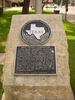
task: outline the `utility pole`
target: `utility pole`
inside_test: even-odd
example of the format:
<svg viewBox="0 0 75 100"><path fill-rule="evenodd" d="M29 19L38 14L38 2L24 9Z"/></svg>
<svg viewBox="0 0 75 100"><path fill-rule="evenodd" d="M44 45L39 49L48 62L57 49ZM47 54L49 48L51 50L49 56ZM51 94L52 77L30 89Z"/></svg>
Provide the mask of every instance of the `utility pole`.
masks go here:
<svg viewBox="0 0 75 100"><path fill-rule="evenodd" d="M35 0L35 4L36 14L41 14L42 12L42 0Z"/></svg>

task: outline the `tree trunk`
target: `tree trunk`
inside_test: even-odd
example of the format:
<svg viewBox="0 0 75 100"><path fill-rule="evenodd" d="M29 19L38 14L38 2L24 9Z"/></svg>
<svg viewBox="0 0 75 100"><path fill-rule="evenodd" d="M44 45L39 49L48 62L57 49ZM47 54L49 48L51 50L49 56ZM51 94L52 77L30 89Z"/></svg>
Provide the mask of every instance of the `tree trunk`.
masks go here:
<svg viewBox="0 0 75 100"><path fill-rule="evenodd" d="M65 0L65 20L67 20L67 16L68 8L68 0Z"/></svg>
<svg viewBox="0 0 75 100"><path fill-rule="evenodd" d="M42 0L35 0L35 4L36 14L41 14L42 12Z"/></svg>
<svg viewBox="0 0 75 100"><path fill-rule="evenodd" d="M22 14L28 14L29 12L29 8L30 0L24 0L23 5Z"/></svg>
<svg viewBox="0 0 75 100"><path fill-rule="evenodd" d="M11 7L12 6L11 1L12 0L8 0L8 7Z"/></svg>
<svg viewBox="0 0 75 100"><path fill-rule="evenodd" d="M5 8L5 0L3 0L3 8Z"/></svg>

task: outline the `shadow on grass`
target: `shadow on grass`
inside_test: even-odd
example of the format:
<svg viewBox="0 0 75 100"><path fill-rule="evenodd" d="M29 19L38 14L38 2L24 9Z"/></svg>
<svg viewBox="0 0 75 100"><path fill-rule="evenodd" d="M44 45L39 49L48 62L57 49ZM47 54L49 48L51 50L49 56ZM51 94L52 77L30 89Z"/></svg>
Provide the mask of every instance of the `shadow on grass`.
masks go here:
<svg viewBox="0 0 75 100"><path fill-rule="evenodd" d="M0 53L5 53L5 45L0 44Z"/></svg>
<svg viewBox="0 0 75 100"><path fill-rule="evenodd" d="M3 70L3 66L4 65L0 64L0 100L1 100L1 99L3 92L2 84L1 79L3 71L1 70Z"/></svg>
<svg viewBox="0 0 75 100"><path fill-rule="evenodd" d="M64 26L66 31L65 31L68 37L70 35L71 36L75 36L75 25L74 25L71 23L67 21L64 21Z"/></svg>
<svg viewBox="0 0 75 100"><path fill-rule="evenodd" d="M70 81L71 79L70 83L71 81L71 86L74 94L75 96L75 40L68 40L68 44L69 48L68 47L69 53L69 61L70 73Z"/></svg>

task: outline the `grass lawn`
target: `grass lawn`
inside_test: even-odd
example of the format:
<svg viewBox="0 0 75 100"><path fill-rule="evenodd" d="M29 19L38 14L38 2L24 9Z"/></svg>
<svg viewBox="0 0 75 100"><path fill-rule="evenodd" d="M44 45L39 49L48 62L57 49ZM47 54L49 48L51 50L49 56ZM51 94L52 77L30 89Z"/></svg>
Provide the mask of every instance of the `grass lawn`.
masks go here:
<svg viewBox="0 0 75 100"><path fill-rule="evenodd" d="M69 55L69 61L70 69L71 75L70 73L71 79L71 85L74 93L75 95L75 25L67 21L62 22L64 23L64 26L67 38L69 49L68 47ZM12 15L21 14L21 11L4 11L4 15L0 17L0 53L4 52L3 53L5 52L5 42L7 38L9 32L11 21ZM0 98L2 93L3 90L2 89L1 78L0 79ZM2 74L2 69L3 65L0 65L0 74L1 72ZM34 12L35 11L31 11L30 14L33 14ZM43 13L49 13L49 12L47 12L43 11ZM1 73L0 75L0 77L1 77ZM51 13L52 13L51 11L50 14Z"/></svg>
<svg viewBox="0 0 75 100"><path fill-rule="evenodd" d="M70 74L71 80L71 86L73 90L75 96L75 25L74 25L71 23L66 21L65 23L64 21L64 26L67 37L68 44L69 58Z"/></svg>
<svg viewBox="0 0 75 100"><path fill-rule="evenodd" d="M16 14L20 14L22 12L18 11L4 11L4 15L2 16L0 16L0 42L3 41L5 41L7 38L10 27L12 15Z"/></svg>
<svg viewBox="0 0 75 100"><path fill-rule="evenodd" d="M0 16L0 53L4 53L5 51L5 42L7 39L8 34L9 32L11 21L12 15L16 14L14 15L19 14L22 12L20 11L4 11L4 15L2 16Z"/></svg>
<svg viewBox="0 0 75 100"><path fill-rule="evenodd" d="M4 65L0 64L0 100L1 100L1 98L3 91L1 80L2 72L3 66Z"/></svg>

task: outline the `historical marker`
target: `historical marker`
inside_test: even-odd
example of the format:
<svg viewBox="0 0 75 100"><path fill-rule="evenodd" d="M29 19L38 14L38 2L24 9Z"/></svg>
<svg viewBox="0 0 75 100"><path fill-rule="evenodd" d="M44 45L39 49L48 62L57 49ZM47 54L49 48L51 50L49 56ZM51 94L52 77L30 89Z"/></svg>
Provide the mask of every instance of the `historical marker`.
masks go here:
<svg viewBox="0 0 75 100"><path fill-rule="evenodd" d="M44 22L40 20L33 20L28 22L22 27L21 32L21 37L23 41L29 45L38 45L43 44L49 39L51 32L50 27Z"/></svg>
<svg viewBox="0 0 75 100"><path fill-rule="evenodd" d="M23 74L43 74L41 75L46 74L56 74L56 66L55 51L55 47L53 46L25 46L27 47L23 46L18 46L17 49L16 54L15 69L15 73L16 75Z"/></svg>

